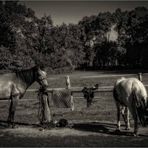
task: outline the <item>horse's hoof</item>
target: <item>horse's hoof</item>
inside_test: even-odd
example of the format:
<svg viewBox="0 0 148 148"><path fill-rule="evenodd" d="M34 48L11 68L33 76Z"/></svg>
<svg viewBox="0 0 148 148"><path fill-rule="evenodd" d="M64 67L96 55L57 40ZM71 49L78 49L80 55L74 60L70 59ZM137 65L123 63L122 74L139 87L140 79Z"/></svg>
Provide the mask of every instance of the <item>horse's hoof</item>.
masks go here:
<svg viewBox="0 0 148 148"><path fill-rule="evenodd" d="M18 128L18 126L13 124L8 124L8 128Z"/></svg>
<svg viewBox="0 0 148 148"><path fill-rule="evenodd" d="M54 112L52 116L55 117L56 115Z"/></svg>
<svg viewBox="0 0 148 148"><path fill-rule="evenodd" d="M116 129L115 132L116 133L121 133L120 129Z"/></svg>
<svg viewBox="0 0 148 148"><path fill-rule="evenodd" d="M39 131L44 131L44 128L39 128Z"/></svg>
<svg viewBox="0 0 148 148"><path fill-rule="evenodd" d="M7 126L8 128L12 128L12 123L10 122L8 122Z"/></svg>
<svg viewBox="0 0 148 148"><path fill-rule="evenodd" d="M14 129L19 127L16 125L12 125L12 129L13 127Z"/></svg>
<svg viewBox="0 0 148 148"><path fill-rule="evenodd" d="M73 128L74 124L72 123L71 123L66 126L69 128Z"/></svg>
<svg viewBox="0 0 148 148"><path fill-rule="evenodd" d="M119 131L120 133L120 129L118 128L114 131Z"/></svg>
<svg viewBox="0 0 148 148"><path fill-rule="evenodd" d="M7 127L8 128L12 128L12 126L8 124Z"/></svg>
<svg viewBox="0 0 148 148"><path fill-rule="evenodd" d="M138 135L137 134L133 134L134 137L138 137Z"/></svg>
<svg viewBox="0 0 148 148"><path fill-rule="evenodd" d="M9 126L8 124L8 128L15 128L15 126L10 124Z"/></svg>
<svg viewBox="0 0 148 148"><path fill-rule="evenodd" d="M134 138L135 137L138 137L138 134L137 133L133 133Z"/></svg>
<svg viewBox="0 0 148 148"><path fill-rule="evenodd" d="M125 130L129 131L131 129L129 128L125 128Z"/></svg>

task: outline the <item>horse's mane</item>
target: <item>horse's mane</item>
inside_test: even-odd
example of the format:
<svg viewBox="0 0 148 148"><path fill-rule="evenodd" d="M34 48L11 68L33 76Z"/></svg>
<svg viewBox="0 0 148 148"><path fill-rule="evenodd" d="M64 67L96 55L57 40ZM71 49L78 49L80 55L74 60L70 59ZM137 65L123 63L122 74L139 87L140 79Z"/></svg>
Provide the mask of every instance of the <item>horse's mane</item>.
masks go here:
<svg viewBox="0 0 148 148"><path fill-rule="evenodd" d="M24 81L26 84L31 84L34 80L35 82L35 76L36 78L35 73L35 72L37 68L35 65L34 67L33 67L29 69L18 71L15 72L17 77Z"/></svg>

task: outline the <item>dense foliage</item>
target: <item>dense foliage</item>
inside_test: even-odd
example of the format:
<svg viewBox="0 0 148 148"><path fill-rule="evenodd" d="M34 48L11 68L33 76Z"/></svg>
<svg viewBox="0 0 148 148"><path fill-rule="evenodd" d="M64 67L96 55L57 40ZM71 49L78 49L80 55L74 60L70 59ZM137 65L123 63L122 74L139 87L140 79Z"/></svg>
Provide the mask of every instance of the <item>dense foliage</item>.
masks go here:
<svg viewBox="0 0 148 148"><path fill-rule="evenodd" d="M6 1L4 2L0 1L0 69L8 69L12 70L17 69L25 69L31 67L36 64L42 64L48 67L49 71L58 73L67 71L71 72L75 69L86 69L91 68L95 69L115 67L132 68L148 68L148 26L147 28L148 21L148 9L144 7L138 7L131 11L122 11L118 8L114 13L106 12L88 17L86 16L76 24L64 24L54 27L52 18L46 15L41 18L37 18L33 10L21 4L17 1Z"/></svg>

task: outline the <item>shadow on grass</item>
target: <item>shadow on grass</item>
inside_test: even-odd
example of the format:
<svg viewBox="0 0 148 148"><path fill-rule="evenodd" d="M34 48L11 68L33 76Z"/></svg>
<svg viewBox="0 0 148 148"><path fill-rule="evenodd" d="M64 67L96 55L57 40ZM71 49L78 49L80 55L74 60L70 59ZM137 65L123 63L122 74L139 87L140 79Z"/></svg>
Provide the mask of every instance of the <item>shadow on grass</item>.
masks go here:
<svg viewBox="0 0 148 148"><path fill-rule="evenodd" d="M127 136L131 136L133 135L131 131L116 131L116 126L115 124L107 123L97 123L91 122L93 123L81 123L75 124L74 123L73 128L78 130L85 131L93 132L102 133L110 135L116 135Z"/></svg>
<svg viewBox="0 0 148 148"><path fill-rule="evenodd" d="M116 125L111 123L102 123L96 122L98 123L94 122L88 123L84 122L86 123L76 123L71 126L71 128L82 131L93 132L102 133L110 135L118 135L131 136L132 134L131 132L127 131L116 131ZM39 124L24 123L20 122L14 122L16 126L16 127L21 126L26 126L30 127L30 126L35 128L40 127L42 126ZM7 121L1 120L0 121L0 129L9 128Z"/></svg>
<svg viewBox="0 0 148 148"><path fill-rule="evenodd" d="M80 131L89 132L101 133L104 134L110 135L114 136L112 135L119 136L117 135L124 136L133 136L133 132L131 131L124 130L122 129L121 131L117 131L116 128L116 124L110 123L94 122L90 122L86 123L86 122L84 123L75 123L69 128L72 128ZM25 123L19 122L15 122L16 127L21 126L26 126L35 128L39 128L42 127L39 123L37 124ZM8 125L7 121L1 120L0 121L0 129L10 128L8 126ZM148 135L143 134L139 134L140 137L148 137ZM126 127L122 126L120 127L124 128ZM52 129L52 127L48 128L51 129ZM59 126L58 128L60 128ZM46 129L48 129L47 127Z"/></svg>
<svg viewBox="0 0 148 148"><path fill-rule="evenodd" d="M27 126L40 127L40 124L24 123L20 122L15 122L13 123L17 126ZM4 120L0 120L0 129L6 128L10 127L8 125L8 122Z"/></svg>

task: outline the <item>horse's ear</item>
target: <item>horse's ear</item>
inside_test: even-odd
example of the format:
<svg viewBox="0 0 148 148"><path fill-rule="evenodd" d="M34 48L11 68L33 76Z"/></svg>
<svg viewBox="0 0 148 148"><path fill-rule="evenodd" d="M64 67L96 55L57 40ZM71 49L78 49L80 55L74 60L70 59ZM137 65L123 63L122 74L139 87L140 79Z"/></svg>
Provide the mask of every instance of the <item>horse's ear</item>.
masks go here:
<svg viewBox="0 0 148 148"><path fill-rule="evenodd" d="M39 70L47 71L47 67L45 67L44 65L39 67L41 69Z"/></svg>
<svg viewBox="0 0 148 148"><path fill-rule="evenodd" d="M87 87L84 87L82 90L83 94L87 89Z"/></svg>
<svg viewBox="0 0 148 148"><path fill-rule="evenodd" d="M93 90L94 90L98 89L99 85L100 84L95 84L93 88Z"/></svg>
<svg viewBox="0 0 148 148"><path fill-rule="evenodd" d="M35 69L40 70L45 70L45 66L42 64L37 64L35 67Z"/></svg>

